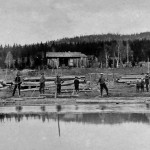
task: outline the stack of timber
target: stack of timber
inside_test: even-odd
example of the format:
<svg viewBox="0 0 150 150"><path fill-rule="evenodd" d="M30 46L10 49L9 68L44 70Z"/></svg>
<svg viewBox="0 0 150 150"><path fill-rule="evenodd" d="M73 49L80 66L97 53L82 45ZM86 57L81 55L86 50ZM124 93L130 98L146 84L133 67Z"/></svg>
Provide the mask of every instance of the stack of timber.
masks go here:
<svg viewBox="0 0 150 150"><path fill-rule="evenodd" d="M31 87L39 87L40 83L38 82L32 82L28 81L30 82L23 82L21 86L24 87L28 86ZM64 81L64 83L62 83L62 86L67 86L75 84L74 83L74 81L72 80L66 81L68 80ZM54 87L55 85L54 81L46 81L45 84L46 87ZM87 82L84 80L79 79L79 81L82 85L83 84Z"/></svg>
<svg viewBox="0 0 150 150"><path fill-rule="evenodd" d="M12 85L12 82L7 82L4 80L0 80L0 91L6 90L8 87Z"/></svg>
<svg viewBox="0 0 150 150"><path fill-rule="evenodd" d="M40 78L41 77L31 77L29 78L23 78L25 79L22 81L27 82L29 81L30 82L39 82ZM75 76L62 76L61 78L63 81L74 80L75 78ZM46 77L46 81L55 81L56 77ZM79 79L84 80L85 80L85 76L78 76Z"/></svg>
<svg viewBox="0 0 150 150"><path fill-rule="evenodd" d="M123 76L116 82L121 83L134 84L136 83L137 79L140 79L145 78L145 75L127 75Z"/></svg>
<svg viewBox="0 0 150 150"><path fill-rule="evenodd" d="M21 91L27 92L30 91L35 91L39 90L40 82L39 83L40 77L32 77L30 78L26 78L24 79L22 84L21 85ZM62 84L62 92L66 93L69 92L73 92L74 88L74 82L75 76L62 76L61 78L64 82ZM50 90L50 91L56 88L56 86L54 80L55 82L56 77L46 77L45 88L45 90ZM89 89L89 81L86 81L86 80L85 76L78 76L80 84L80 90L83 91L87 89L88 91Z"/></svg>

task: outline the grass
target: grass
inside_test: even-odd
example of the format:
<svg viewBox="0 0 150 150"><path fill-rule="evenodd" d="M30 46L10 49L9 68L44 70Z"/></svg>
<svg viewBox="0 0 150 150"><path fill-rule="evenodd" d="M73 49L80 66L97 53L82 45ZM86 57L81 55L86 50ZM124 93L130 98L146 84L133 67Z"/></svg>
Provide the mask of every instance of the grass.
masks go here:
<svg viewBox="0 0 150 150"><path fill-rule="evenodd" d="M113 85L113 76L115 79L121 77L122 75L129 74L140 74L147 73L147 67L136 67L134 68L121 68L117 69L95 68L75 68L67 69L49 70L44 70L46 76L53 76L57 74L58 73L64 75L85 75L87 80L91 80L90 79L89 73L96 73L91 76L92 85L91 83L91 86L93 90L94 91L87 93L80 93L79 99L80 98L84 98L88 99L89 98L94 98L92 99L99 97L100 94L99 89L99 85L96 84L98 80L99 75L98 74L102 72L106 75L105 76L109 81L108 87L109 89L110 96L115 97L133 97L131 96L138 97L144 96L146 97L150 97L150 93L149 92L139 93L136 92L135 87L130 86L125 84L121 84L115 83ZM2 91L0 91L0 97L3 98L7 98L11 96L12 94L12 92L9 88L8 90ZM17 72L13 70L9 70L7 74L7 78L6 79L9 80L13 81L15 77L16 73ZM36 73L34 74L22 74L21 72L22 77L36 76L40 76L40 72L43 72L41 71L36 71ZM0 79L5 79L5 74L6 76L6 71L4 70L0 70ZM21 93L22 96L30 97L32 93L33 92L24 92L26 93ZM35 92L34 92L32 96L35 97L35 96L39 96L39 92L37 91ZM17 93L16 92L16 97L18 97ZM49 93L49 91L46 92Z"/></svg>

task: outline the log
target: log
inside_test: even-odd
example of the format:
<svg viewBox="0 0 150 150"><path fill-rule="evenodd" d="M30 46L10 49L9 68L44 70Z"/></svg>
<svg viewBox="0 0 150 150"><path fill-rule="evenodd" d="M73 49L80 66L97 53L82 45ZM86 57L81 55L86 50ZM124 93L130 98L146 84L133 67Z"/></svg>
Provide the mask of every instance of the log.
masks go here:
<svg viewBox="0 0 150 150"><path fill-rule="evenodd" d="M102 99L96 100L82 100L78 99L77 101L76 99L76 103L113 103L120 104L118 103L125 104L130 104L139 103L143 103L146 101L144 100L109 100L111 99L107 100Z"/></svg>
<svg viewBox="0 0 150 150"><path fill-rule="evenodd" d="M24 99L42 99L47 98L45 96L42 96L38 97L24 97Z"/></svg>
<svg viewBox="0 0 150 150"><path fill-rule="evenodd" d="M75 98L79 97L79 95L57 95L57 98ZM40 96L52 97L56 96L53 94L40 94Z"/></svg>
<svg viewBox="0 0 150 150"><path fill-rule="evenodd" d="M53 94L40 94L40 96L49 97L50 98L56 96Z"/></svg>
<svg viewBox="0 0 150 150"><path fill-rule="evenodd" d="M30 89L22 89L19 91L24 92L35 91L39 91L39 88L32 88Z"/></svg>
<svg viewBox="0 0 150 150"><path fill-rule="evenodd" d="M24 78L23 81L30 81L34 82L34 81L38 82L40 79L40 77L31 77L29 78ZM61 79L63 79L65 81L70 80L74 80L75 78L75 76L62 76ZM55 81L56 77L45 77L46 79L46 81ZM78 76L79 79L85 80L85 76Z"/></svg>
<svg viewBox="0 0 150 150"><path fill-rule="evenodd" d="M30 86L34 86L39 87L40 85L40 83L38 82L23 82L21 85L21 87ZM74 81L72 80L70 81L64 81L66 82L62 83L62 86L65 86L74 85ZM55 83L53 82L45 82L45 86L55 86ZM84 80L79 80L80 83L86 83L86 81Z"/></svg>
<svg viewBox="0 0 150 150"><path fill-rule="evenodd" d="M75 90L64 90L66 91L61 91L61 93L71 93ZM92 92L92 90L79 90L79 94L81 92Z"/></svg>
<svg viewBox="0 0 150 150"><path fill-rule="evenodd" d="M137 79L120 79L116 82L121 83L136 83Z"/></svg>
<svg viewBox="0 0 150 150"><path fill-rule="evenodd" d="M140 79L145 77L145 75L124 75L126 76L122 76L121 79L138 79L136 78Z"/></svg>
<svg viewBox="0 0 150 150"><path fill-rule="evenodd" d="M57 95L57 98L78 98L80 96L78 95Z"/></svg>
<svg viewBox="0 0 150 150"><path fill-rule="evenodd" d="M30 89L21 89L21 92L26 92L35 91L39 91L39 88L32 88ZM66 91L71 92L73 92L74 88L74 87L67 88L69 87L65 88L63 87L61 90L62 93ZM85 88L83 88L83 87L78 90L81 92L89 92L93 91L85 86ZM45 90L50 90L50 87L46 87ZM51 86L51 88L52 88L52 87Z"/></svg>
<svg viewBox="0 0 150 150"><path fill-rule="evenodd" d="M15 101L24 101L24 98L10 98L10 100Z"/></svg>

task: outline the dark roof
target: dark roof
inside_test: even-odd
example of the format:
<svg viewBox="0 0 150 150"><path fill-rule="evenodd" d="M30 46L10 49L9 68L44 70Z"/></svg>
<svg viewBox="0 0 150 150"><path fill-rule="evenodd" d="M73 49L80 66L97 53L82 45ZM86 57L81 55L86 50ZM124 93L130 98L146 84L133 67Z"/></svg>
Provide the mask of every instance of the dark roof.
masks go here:
<svg viewBox="0 0 150 150"><path fill-rule="evenodd" d="M53 58L67 57L72 58L78 58L85 57L83 58L88 57L86 55L81 53L82 52L47 52L46 55L46 57Z"/></svg>

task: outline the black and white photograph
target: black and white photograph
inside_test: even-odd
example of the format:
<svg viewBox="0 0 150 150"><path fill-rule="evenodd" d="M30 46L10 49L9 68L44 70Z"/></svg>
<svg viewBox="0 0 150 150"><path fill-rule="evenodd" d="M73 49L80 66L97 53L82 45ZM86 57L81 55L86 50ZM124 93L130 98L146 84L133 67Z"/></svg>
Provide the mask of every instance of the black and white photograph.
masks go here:
<svg viewBox="0 0 150 150"><path fill-rule="evenodd" d="M150 46L150 0L0 0L0 137L0 150L150 150Z"/></svg>

